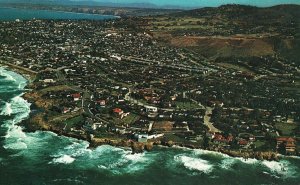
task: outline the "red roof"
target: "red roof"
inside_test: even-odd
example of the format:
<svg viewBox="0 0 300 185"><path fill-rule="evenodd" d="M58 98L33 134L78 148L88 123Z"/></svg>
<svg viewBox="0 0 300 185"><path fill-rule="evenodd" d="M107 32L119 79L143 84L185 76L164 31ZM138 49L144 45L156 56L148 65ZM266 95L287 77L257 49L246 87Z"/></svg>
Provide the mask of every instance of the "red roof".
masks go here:
<svg viewBox="0 0 300 185"><path fill-rule="evenodd" d="M227 138L220 134L216 133L214 136L214 140L216 141L229 143L230 142L233 140L233 136L228 136Z"/></svg>
<svg viewBox="0 0 300 185"><path fill-rule="evenodd" d="M119 113L123 112L123 110L119 108L116 108L114 109L113 110L114 113Z"/></svg>
<svg viewBox="0 0 300 185"><path fill-rule="evenodd" d="M248 143L248 141L244 140L239 140L239 145L247 145Z"/></svg>
<svg viewBox="0 0 300 185"><path fill-rule="evenodd" d="M77 93L70 95L74 98L80 98L81 97L80 93Z"/></svg>
<svg viewBox="0 0 300 185"><path fill-rule="evenodd" d="M290 137L280 137L276 139L278 140L276 141L289 142L295 142L295 139L294 139Z"/></svg>

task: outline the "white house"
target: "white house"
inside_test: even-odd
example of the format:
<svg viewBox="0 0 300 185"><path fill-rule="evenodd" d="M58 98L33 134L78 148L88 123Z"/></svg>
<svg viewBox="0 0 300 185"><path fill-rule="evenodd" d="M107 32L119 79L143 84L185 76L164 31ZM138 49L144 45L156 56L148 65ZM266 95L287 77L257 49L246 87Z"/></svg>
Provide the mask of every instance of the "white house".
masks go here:
<svg viewBox="0 0 300 185"><path fill-rule="evenodd" d="M157 113L158 112L158 108L157 107L149 106L145 106L146 110L146 112L153 113Z"/></svg>

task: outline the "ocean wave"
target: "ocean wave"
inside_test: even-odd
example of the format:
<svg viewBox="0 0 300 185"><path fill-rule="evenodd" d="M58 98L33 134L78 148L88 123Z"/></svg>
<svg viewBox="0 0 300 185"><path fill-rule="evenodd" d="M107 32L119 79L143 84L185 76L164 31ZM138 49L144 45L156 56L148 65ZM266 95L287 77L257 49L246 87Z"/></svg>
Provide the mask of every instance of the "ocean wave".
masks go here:
<svg viewBox="0 0 300 185"><path fill-rule="evenodd" d="M23 95L21 94L20 94L16 96L12 98L11 98L9 102L6 102L4 107L0 114L9 116L14 115L13 119L5 121L2 125L2 128L7 128L6 135L3 137L5 137L4 146L2 146L6 149L17 150L23 150L28 148L26 141L27 136L26 135L23 131L22 127L18 126L17 124L28 117L30 112L30 103L29 103L21 97ZM2 70L1 74L8 74L13 77L13 76L21 82L26 82L26 80L21 76L17 74L10 72Z"/></svg>
<svg viewBox="0 0 300 185"><path fill-rule="evenodd" d="M278 162L276 161L263 161L260 163L269 169L271 173L278 175L279 175L283 178L290 178L299 176L298 169L288 161L284 160L282 160Z"/></svg>
<svg viewBox="0 0 300 185"><path fill-rule="evenodd" d="M82 181L77 179L79 178L75 177L73 178L59 179L55 179L51 181L56 182L58 182L64 184L64 183L68 183L83 184L87 184Z"/></svg>
<svg viewBox="0 0 300 185"><path fill-rule="evenodd" d="M223 159L219 165L222 169L224 169L228 170L232 169L232 167L235 163L236 165L237 160L233 158L230 157L228 158Z"/></svg>
<svg viewBox="0 0 300 185"><path fill-rule="evenodd" d="M236 157L238 158L234 158L236 159L243 163L250 164L258 164L260 161L256 159L251 158L247 158L247 159L240 157Z"/></svg>
<svg viewBox="0 0 300 185"><path fill-rule="evenodd" d="M190 170L196 170L207 174L213 171L213 165L208 162L208 161L198 158L191 157L184 155L176 155L178 156L174 156L174 160L179 163L183 164L184 167Z"/></svg>
<svg viewBox="0 0 300 185"><path fill-rule="evenodd" d="M72 144L64 148L64 150L60 151L59 154L67 154L72 157L76 157L76 163L80 168L87 169L91 169L95 168L107 171L115 175L130 174L142 171L154 162L157 154L149 152L151 153L146 152L141 154L132 154L132 152L128 150L107 145L100 146L93 150L87 149L87 146L82 145L75 143L77 144ZM77 152L79 151L85 151L83 152Z"/></svg>
<svg viewBox="0 0 300 185"><path fill-rule="evenodd" d="M76 159L68 155L63 155L59 157L53 159L51 163L50 161L49 164L59 164L57 163L66 164L70 164L74 162L75 160Z"/></svg>
<svg viewBox="0 0 300 185"><path fill-rule="evenodd" d="M220 152L205 150L201 149L192 149L194 154L197 155L201 155L199 156L204 155L206 155L215 156L223 158L232 158L228 155Z"/></svg>
<svg viewBox="0 0 300 185"><path fill-rule="evenodd" d="M21 95L16 96L13 98L12 99L10 103L11 103L11 105L13 113L14 114L23 113L20 115L26 115L26 117L21 117L21 119L23 119L27 117L29 115L30 111L30 105L31 105L28 101L23 98L22 97L23 94L19 94Z"/></svg>
<svg viewBox="0 0 300 185"><path fill-rule="evenodd" d="M90 149L88 149L89 144L90 143L81 141L80 143L76 142L74 142L70 145L64 148L65 150L70 151L70 155L73 157L77 157L87 155L91 155L89 154L93 151Z"/></svg>
<svg viewBox="0 0 300 185"><path fill-rule="evenodd" d="M17 79L13 77L12 72L8 71L3 68L0 68L0 76L6 77L5 78L6 81L11 81L15 82L16 80Z"/></svg>
<svg viewBox="0 0 300 185"><path fill-rule="evenodd" d="M21 142L11 143L7 144L2 147L6 149L17 150L22 150L27 149L27 144L23 142L19 141Z"/></svg>
<svg viewBox="0 0 300 185"><path fill-rule="evenodd" d="M145 153L142 153L132 154L131 151L129 151L124 155L124 159L125 158L132 161L138 162L142 162L146 160L145 155Z"/></svg>
<svg viewBox="0 0 300 185"><path fill-rule="evenodd" d="M26 87L27 83L23 81L19 83L18 88L19 89L24 89Z"/></svg>
<svg viewBox="0 0 300 185"><path fill-rule="evenodd" d="M3 108L2 109L1 113L0 114L1 115L12 116L10 115L14 112L13 111L11 107L11 103L6 102Z"/></svg>
<svg viewBox="0 0 300 185"><path fill-rule="evenodd" d="M144 169L152 163L156 155L153 153L131 154L133 153L131 151L120 148L115 147L108 145L103 145L98 147L93 150L88 148L89 144L88 142L70 139L70 144L50 155L53 159L48 163L54 164L59 163L66 164L70 164L71 158L75 160L76 159L75 165L79 168L84 169L91 169L95 168L103 170L107 170L113 174L118 175L130 173L134 173L138 171L142 171Z"/></svg>
<svg viewBox="0 0 300 185"><path fill-rule="evenodd" d="M148 166L149 166L155 161L156 155L155 153L148 152L137 154L132 154L132 152L128 150L123 149L105 145L99 147L94 151L98 151L103 152L99 155L98 160L98 165L97 165L99 169L107 170L114 174L129 174L134 173L145 170ZM93 155L94 152L91 154Z"/></svg>

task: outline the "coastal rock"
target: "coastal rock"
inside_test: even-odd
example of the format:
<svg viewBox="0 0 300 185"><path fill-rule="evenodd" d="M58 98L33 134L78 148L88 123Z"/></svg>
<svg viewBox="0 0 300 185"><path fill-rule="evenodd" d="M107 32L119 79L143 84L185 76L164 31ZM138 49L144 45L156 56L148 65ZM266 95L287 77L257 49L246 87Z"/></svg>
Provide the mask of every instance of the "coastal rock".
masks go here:
<svg viewBox="0 0 300 185"><path fill-rule="evenodd" d="M132 152L133 154L138 153L143 153L145 148L145 145L142 143L137 142L133 142L131 146Z"/></svg>
<svg viewBox="0 0 300 185"><path fill-rule="evenodd" d="M233 157L241 157L246 159L250 158L254 158L258 160L264 160L273 161L273 160L277 161L278 159L278 154L274 152L270 151L266 152L257 152L239 151L226 150L222 151L219 151Z"/></svg>
<svg viewBox="0 0 300 185"><path fill-rule="evenodd" d="M151 142L147 142L149 143L146 143L144 148L145 148L146 151L151 151L153 148L153 143Z"/></svg>
<svg viewBox="0 0 300 185"><path fill-rule="evenodd" d="M167 142L167 146L170 147L172 147L174 144L174 142L170 140L170 141Z"/></svg>

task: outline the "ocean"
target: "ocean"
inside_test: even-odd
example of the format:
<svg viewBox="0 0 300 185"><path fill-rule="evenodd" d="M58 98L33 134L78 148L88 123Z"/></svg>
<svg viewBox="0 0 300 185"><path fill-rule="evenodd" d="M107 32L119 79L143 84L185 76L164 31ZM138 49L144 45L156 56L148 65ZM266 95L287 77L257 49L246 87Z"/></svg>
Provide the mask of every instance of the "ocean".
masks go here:
<svg viewBox="0 0 300 185"><path fill-rule="evenodd" d="M38 131L31 133L24 132L22 127L18 126L21 121L28 118L30 111L30 104L21 97L27 82L22 76L2 67L0 70L0 185L74 185L78 184L87 185L101 184L106 185L120 184L125 185L178 185L188 184L207 185L219 184L226 185L241 185L284 184L293 185L300 184L300 158L284 158L278 162L274 161L260 161L253 159L246 160L239 158L233 158L226 155L214 152L202 150L193 150L181 148L176 148L156 147L153 151L140 154L131 154L131 150L104 145L92 150L88 148L88 142L57 135L50 132Z"/></svg>
<svg viewBox="0 0 300 185"><path fill-rule="evenodd" d="M84 19L91 20L99 20L112 19L116 18L115 16L107 15L103 15L91 14L83 13L65 12L59 11L41 10L21 9L0 7L0 21L13 21L17 19L23 20L40 19L50 19L63 20L67 19L72 20L80 20Z"/></svg>

